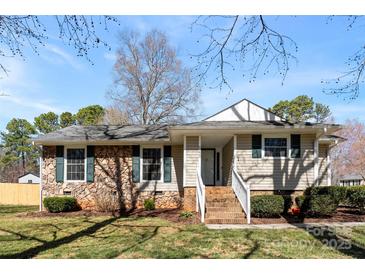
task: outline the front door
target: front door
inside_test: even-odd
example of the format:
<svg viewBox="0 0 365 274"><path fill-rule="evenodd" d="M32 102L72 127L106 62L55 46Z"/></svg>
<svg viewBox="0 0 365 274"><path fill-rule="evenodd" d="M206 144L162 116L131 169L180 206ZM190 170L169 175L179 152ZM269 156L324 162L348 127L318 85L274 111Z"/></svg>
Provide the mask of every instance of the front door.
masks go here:
<svg viewBox="0 0 365 274"><path fill-rule="evenodd" d="M215 149L202 149L201 154L201 174L204 185L215 185Z"/></svg>

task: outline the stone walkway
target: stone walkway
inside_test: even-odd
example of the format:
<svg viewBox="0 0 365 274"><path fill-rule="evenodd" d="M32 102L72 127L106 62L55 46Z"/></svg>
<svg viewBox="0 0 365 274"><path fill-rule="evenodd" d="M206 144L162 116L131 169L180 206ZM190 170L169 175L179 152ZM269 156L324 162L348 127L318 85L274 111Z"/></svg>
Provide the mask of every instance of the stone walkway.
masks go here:
<svg viewBox="0 0 365 274"><path fill-rule="evenodd" d="M303 228L316 226L337 227L349 227L365 225L365 222L333 222L331 223L297 223L291 224L287 223L283 224L250 224L252 225L245 224L241 225L223 224L206 224L207 229L290 229Z"/></svg>

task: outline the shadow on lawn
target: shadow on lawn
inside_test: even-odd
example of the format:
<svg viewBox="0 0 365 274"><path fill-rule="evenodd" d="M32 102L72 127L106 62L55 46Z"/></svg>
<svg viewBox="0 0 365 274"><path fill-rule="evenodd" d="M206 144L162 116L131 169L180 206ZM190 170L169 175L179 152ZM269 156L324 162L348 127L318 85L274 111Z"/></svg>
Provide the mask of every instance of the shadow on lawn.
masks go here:
<svg viewBox="0 0 365 274"><path fill-rule="evenodd" d="M108 219L101 222L95 223L91 226L85 229L68 236L61 238L57 240L47 241L42 240L36 237L29 236L16 232L8 230L1 228L0 230L20 237L20 240L34 240L42 243L41 245L34 247L28 249L17 253L6 255L0 255L0 259L16 259L33 258L40 253L47 250L59 247L61 245L70 243L76 240L81 237L88 236L96 232L100 229L112 223L118 219L118 217L114 217ZM57 234L53 234L54 240Z"/></svg>
<svg viewBox="0 0 365 274"><path fill-rule="evenodd" d="M338 235L335 228L323 225L309 225L305 226L297 226L302 229L303 229L307 232L314 238L320 241L322 244L335 249L345 255L350 256L353 258L364 259L365 257L365 248L355 243L351 240L351 236L347 238L348 237L343 237Z"/></svg>

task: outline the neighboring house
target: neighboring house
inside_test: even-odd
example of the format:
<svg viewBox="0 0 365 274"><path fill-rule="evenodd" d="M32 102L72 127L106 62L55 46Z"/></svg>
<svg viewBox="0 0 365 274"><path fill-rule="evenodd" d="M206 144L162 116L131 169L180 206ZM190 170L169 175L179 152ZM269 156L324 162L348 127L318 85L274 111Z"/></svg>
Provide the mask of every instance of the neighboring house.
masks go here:
<svg viewBox="0 0 365 274"><path fill-rule="evenodd" d="M338 185L343 186L351 186L364 185L365 183L364 178L360 175L354 174L350 174L352 175L347 175L340 177L338 181Z"/></svg>
<svg viewBox="0 0 365 274"><path fill-rule="evenodd" d="M18 178L18 183L34 183L39 184L41 181L40 177L32 173L27 173L19 177Z"/></svg>
<svg viewBox="0 0 365 274"><path fill-rule="evenodd" d="M72 126L38 137L33 143L42 146L43 154L41 167L42 177L42 197L71 194L76 197L83 208L93 208L99 195L106 192L118 196L126 208L143 206L144 199L151 197L155 199L157 207L170 208L182 205L187 210L200 209L202 220L208 223L241 223L250 221L250 196L264 193L297 195L310 185L330 185L329 150L336 142L333 133L340 129L340 125L305 123L293 124L251 101L245 99L199 122L177 125L138 126L134 125L109 126L105 125L93 126Z"/></svg>

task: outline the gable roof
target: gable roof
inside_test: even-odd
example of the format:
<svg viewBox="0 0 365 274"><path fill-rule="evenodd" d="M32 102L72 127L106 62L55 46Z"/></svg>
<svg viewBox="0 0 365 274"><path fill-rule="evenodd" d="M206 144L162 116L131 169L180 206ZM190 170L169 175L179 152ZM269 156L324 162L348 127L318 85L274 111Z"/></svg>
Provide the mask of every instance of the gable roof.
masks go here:
<svg viewBox="0 0 365 274"><path fill-rule="evenodd" d="M271 111L245 98L224 109L211 116L207 117L204 121L284 121L288 122L287 120L277 115Z"/></svg>
<svg viewBox="0 0 365 274"><path fill-rule="evenodd" d="M18 177L18 179L19 179L28 175L32 175L38 178L40 178L39 175L37 175L31 172L28 172Z"/></svg>
<svg viewBox="0 0 365 274"><path fill-rule="evenodd" d="M66 142L91 142L114 141L140 142L157 140L160 141L168 141L169 139L166 125L143 126L139 125L105 125L85 126L76 125L65 128L43 135L39 136L33 140L35 144Z"/></svg>

